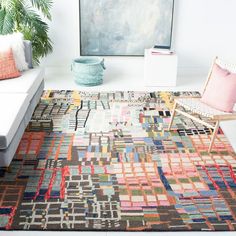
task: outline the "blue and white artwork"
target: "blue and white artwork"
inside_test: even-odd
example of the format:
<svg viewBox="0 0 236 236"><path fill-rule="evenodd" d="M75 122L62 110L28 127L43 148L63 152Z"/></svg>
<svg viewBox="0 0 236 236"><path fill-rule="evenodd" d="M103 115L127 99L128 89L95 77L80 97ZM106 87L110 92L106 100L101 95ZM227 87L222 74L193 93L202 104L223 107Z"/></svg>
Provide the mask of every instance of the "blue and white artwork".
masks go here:
<svg viewBox="0 0 236 236"><path fill-rule="evenodd" d="M174 0L80 0L80 43L81 55L86 56L90 55L117 56L140 56L144 54L144 49L149 48L156 44L169 47L171 43L173 8Z"/></svg>

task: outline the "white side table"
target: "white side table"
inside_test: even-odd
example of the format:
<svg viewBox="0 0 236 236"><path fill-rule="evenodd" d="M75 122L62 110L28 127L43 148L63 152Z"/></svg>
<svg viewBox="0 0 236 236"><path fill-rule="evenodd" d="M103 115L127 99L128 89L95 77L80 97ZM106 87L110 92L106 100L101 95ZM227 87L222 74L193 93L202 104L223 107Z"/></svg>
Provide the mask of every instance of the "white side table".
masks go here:
<svg viewBox="0 0 236 236"><path fill-rule="evenodd" d="M144 72L145 86L176 86L177 74L177 55L175 54L165 55L161 54L157 54L153 55L150 49L146 49L145 52Z"/></svg>

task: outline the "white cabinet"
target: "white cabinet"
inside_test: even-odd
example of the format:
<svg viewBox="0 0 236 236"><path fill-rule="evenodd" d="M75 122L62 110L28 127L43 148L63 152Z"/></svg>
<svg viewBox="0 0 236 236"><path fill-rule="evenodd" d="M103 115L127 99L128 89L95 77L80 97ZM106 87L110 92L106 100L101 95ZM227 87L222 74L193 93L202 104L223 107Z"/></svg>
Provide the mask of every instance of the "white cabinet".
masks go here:
<svg viewBox="0 0 236 236"><path fill-rule="evenodd" d="M144 72L145 86L176 86L177 74L177 55L175 54L157 54L153 55L150 49L146 49L145 52Z"/></svg>

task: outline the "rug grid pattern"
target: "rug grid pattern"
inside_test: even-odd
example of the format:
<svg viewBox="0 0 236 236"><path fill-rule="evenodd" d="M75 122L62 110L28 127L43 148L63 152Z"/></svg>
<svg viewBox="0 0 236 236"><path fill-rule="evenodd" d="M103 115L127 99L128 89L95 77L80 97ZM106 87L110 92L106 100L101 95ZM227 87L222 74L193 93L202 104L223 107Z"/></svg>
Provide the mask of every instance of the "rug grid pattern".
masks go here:
<svg viewBox="0 0 236 236"><path fill-rule="evenodd" d="M181 116L176 117L172 131L167 132L174 96L197 96L198 92L106 92L102 93L94 92L89 93L74 91L44 91L40 102L22 139L10 168L0 168L0 229L13 230L83 230L126 231L236 231L236 155L223 132L219 131L212 153L207 153L212 131L194 122Z"/></svg>

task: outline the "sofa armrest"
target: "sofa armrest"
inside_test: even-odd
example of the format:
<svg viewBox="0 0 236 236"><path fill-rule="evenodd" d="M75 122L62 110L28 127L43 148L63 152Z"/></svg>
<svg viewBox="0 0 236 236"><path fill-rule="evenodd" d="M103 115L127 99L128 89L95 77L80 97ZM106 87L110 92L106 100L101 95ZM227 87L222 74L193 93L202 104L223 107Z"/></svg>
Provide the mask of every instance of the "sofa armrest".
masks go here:
<svg viewBox="0 0 236 236"><path fill-rule="evenodd" d="M24 45L25 57L26 61L28 64L29 69L32 69L33 67L33 60L32 49L32 45L31 41L25 40L24 41Z"/></svg>

